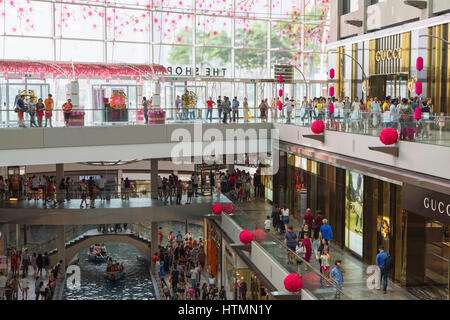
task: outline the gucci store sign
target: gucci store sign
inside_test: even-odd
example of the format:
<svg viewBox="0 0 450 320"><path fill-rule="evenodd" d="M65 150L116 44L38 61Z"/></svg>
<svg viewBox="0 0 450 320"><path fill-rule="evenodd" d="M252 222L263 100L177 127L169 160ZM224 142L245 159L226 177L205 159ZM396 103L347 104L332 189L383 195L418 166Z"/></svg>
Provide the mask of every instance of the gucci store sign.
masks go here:
<svg viewBox="0 0 450 320"><path fill-rule="evenodd" d="M400 48L396 48L398 49L381 50L376 52L376 56L375 54L376 60L377 62L381 61L390 60L394 59L394 60L403 58L402 57L402 49Z"/></svg>
<svg viewBox="0 0 450 320"><path fill-rule="evenodd" d="M403 199L402 204L404 209L410 212L424 216L444 223L450 225L450 195L443 194L438 192L425 189L405 184L403 187Z"/></svg>

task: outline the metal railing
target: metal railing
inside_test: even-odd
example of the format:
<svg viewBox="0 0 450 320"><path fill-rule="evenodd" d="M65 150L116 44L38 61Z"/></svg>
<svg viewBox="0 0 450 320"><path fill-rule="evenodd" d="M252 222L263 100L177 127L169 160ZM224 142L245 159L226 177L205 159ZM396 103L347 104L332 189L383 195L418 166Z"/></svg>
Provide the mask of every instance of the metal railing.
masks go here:
<svg viewBox="0 0 450 320"><path fill-rule="evenodd" d="M424 143L450 146L450 114L423 113L420 121L414 120L414 113L404 114L385 112L373 112L336 110L331 116L325 108L321 110L296 107L290 112L271 107L264 109L254 106L244 109L240 106L234 114L233 110L228 114L226 123L276 123L291 124L305 127L309 127L314 120L324 120L327 130L374 136L378 136L380 131L386 127L392 127L398 130L401 140ZM125 110L108 112L103 109L81 109L73 110L74 117L69 121L69 126L125 126L146 125L143 109L130 108ZM209 112L207 108L171 108L159 109L165 113L153 115L149 112L148 124L205 123L224 123L224 113L215 107ZM0 110L0 128L11 128L18 127L18 114L10 110ZM66 127L62 110L53 110L52 127ZM24 124L29 128L31 118L30 113L24 112ZM37 115L33 115L36 126L45 126L45 114L42 119L42 123L38 122Z"/></svg>

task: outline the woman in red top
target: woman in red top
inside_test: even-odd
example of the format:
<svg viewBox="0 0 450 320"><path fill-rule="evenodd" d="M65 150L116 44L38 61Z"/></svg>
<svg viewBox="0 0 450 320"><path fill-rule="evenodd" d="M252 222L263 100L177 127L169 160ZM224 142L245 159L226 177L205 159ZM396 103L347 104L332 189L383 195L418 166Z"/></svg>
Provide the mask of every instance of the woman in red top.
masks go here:
<svg viewBox="0 0 450 320"><path fill-rule="evenodd" d="M305 233L304 235L303 242L303 246L305 249L305 260L308 262L310 262L312 251L312 246L310 238L308 233Z"/></svg>
<svg viewBox="0 0 450 320"><path fill-rule="evenodd" d="M45 105L43 103L42 99L40 98L37 103L36 106L37 115L38 125L40 127L42 127L42 120L44 115Z"/></svg>
<svg viewBox="0 0 450 320"><path fill-rule="evenodd" d="M11 257L11 270L13 273L13 275L15 275L17 271L18 260L18 256L15 254L14 253Z"/></svg>

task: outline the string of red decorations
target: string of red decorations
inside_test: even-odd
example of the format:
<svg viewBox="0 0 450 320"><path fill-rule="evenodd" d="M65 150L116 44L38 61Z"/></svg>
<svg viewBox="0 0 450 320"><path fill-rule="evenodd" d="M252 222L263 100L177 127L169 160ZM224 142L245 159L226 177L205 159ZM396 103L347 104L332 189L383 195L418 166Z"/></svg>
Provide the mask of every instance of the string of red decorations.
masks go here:
<svg viewBox="0 0 450 320"><path fill-rule="evenodd" d="M150 65L138 64L117 64L95 63L76 63L62 62L40 61L14 60L0 60L0 73L15 73L21 75L29 74L52 75L62 74L68 76L73 76L77 78L81 76L93 78L97 77L105 79L109 79L113 77L127 76L138 79L144 76L152 76L153 72L156 74L163 74L167 73L166 69L162 66L157 64Z"/></svg>

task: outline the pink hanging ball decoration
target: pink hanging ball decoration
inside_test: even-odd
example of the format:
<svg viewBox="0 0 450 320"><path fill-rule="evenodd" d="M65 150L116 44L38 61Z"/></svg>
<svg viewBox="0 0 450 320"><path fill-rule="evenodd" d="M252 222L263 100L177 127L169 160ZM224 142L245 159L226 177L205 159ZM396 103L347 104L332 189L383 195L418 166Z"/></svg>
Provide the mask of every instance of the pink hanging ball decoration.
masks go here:
<svg viewBox="0 0 450 320"><path fill-rule="evenodd" d="M281 112L283 106L280 100L278 103L278 108Z"/></svg>
<svg viewBox="0 0 450 320"><path fill-rule="evenodd" d="M283 76L281 75L279 75L279 83L282 83L283 81Z"/></svg>
<svg viewBox="0 0 450 320"><path fill-rule="evenodd" d="M266 240L266 234L264 230L260 229L256 229L253 233L253 240L257 241L258 242L262 242Z"/></svg>
<svg viewBox="0 0 450 320"><path fill-rule="evenodd" d="M414 116L416 121L419 121L420 120L422 116L422 112L420 107L416 107L415 112L415 116Z"/></svg>
<svg viewBox="0 0 450 320"><path fill-rule="evenodd" d="M325 128L323 121L321 121L317 120L313 122L311 126L311 131L315 134L319 134L323 133L323 132Z"/></svg>
<svg viewBox="0 0 450 320"><path fill-rule="evenodd" d="M217 203L212 206L212 210L213 214L218 215L222 213L223 209L222 205L218 203Z"/></svg>
<svg viewBox="0 0 450 320"><path fill-rule="evenodd" d="M334 96L335 92L335 90L333 86L332 85L329 89L329 96L332 97Z"/></svg>
<svg viewBox="0 0 450 320"><path fill-rule="evenodd" d="M305 288L311 291L314 291L320 288L321 284L320 277L317 275L311 272L308 272L302 276L303 286Z"/></svg>
<svg viewBox="0 0 450 320"><path fill-rule="evenodd" d="M229 203L227 203L223 205L223 211L228 214L229 214L233 213L234 209L234 208L233 204Z"/></svg>
<svg viewBox="0 0 450 320"><path fill-rule="evenodd" d="M283 91L281 88L279 91L279 97L282 97L283 95Z"/></svg>
<svg viewBox="0 0 450 320"><path fill-rule="evenodd" d="M332 67L329 72L329 75L331 79L334 79L335 75L335 71Z"/></svg>
<svg viewBox="0 0 450 320"><path fill-rule="evenodd" d="M248 244L252 241L253 237L253 233L249 230L242 230L239 235L239 237L240 241L244 244Z"/></svg>
<svg viewBox="0 0 450 320"><path fill-rule="evenodd" d="M301 277L298 274L294 273L290 273L284 280L284 286L286 290L292 293L298 292L302 289L303 285L303 281Z"/></svg>
<svg viewBox="0 0 450 320"><path fill-rule="evenodd" d="M417 81L415 84L415 92L417 95L421 95L423 91L422 81L421 83L421 81Z"/></svg>
<svg viewBox="0 0 450 320"><path fill-rule="evenodd" d="M416 69L419 71L423 70L424 66L424 61L422 57L418 57L416 61Z"/></svg>
<svg viewBox="0 0 450 320"><path fill-rule="evenodd" d="M398 131L393 128L389 127L384 129L380 132L379 137L380 141L385 145L391 145L396 143L398 139Z"/></svg>
<svg viewBox="0 0 450 320"><path fill-rule="evenodd" d="M329 109L328 107L329 113L329 114L333 114L334 112L334 105L333 104L329 104Z"/></svg>

